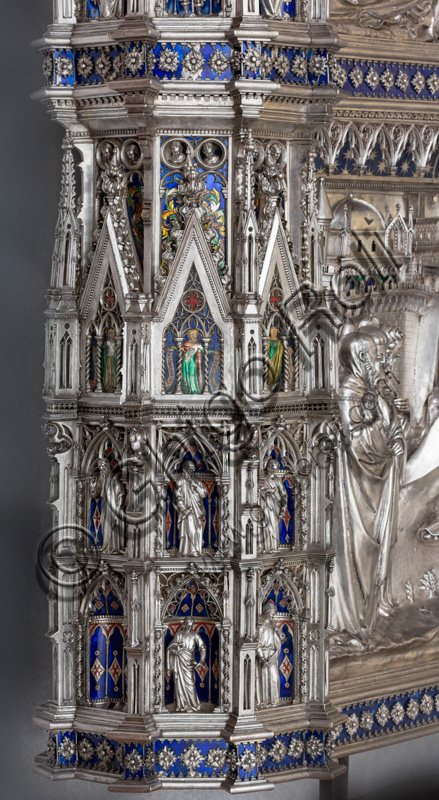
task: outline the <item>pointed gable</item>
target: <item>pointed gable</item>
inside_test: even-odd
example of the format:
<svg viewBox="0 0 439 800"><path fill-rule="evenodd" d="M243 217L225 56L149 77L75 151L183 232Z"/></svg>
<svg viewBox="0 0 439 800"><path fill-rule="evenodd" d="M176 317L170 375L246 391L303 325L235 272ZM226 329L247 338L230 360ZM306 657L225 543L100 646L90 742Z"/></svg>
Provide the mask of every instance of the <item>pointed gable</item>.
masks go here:
<svg viewBox="0 0 439 800"><path fill-rule="evenodd" d="M113 282L122 313L126 310L126 296L130 291L126 273L117 242L117 236L111 215L107 214L104 220L93 257L89 273L82 296L80 306L81 316L87 320L91 319L96 313L99 302L99 297L109 274Z"/></svg>
<svg viewBox="0 0 439 800"><path fill-rule="evenodd" d="M162 395L180 394L194 397L198 395L216 394L224 384L229 385L232 378L231 338L232 322L229 305L218 269L214 262L196 212L191 216L159 298L156 302L152 326L157 330L157 339L162 341L161 359L154 362L154 385L156 393Z"/></svg>
<svg viewBox="0 0 439 800"><path fill-rule="evenodd" d="M292 257L279 212L277 210L274 220L259 280L259 294L262 298L262 315L266 311L269 300L270 291L277 270L279 284L283 291L283 301L288 314L298 321L304 318L304 310L299 283L293 263Z"/></svg>
<svg viewBox="0 0 439 800"><path fill-rule="evenodd" d="M213 261L207 242L196 213L193 213L188 223L175 257L163 287L161 294L156 303L154 311L157 320L164 321L173 317L182 295L191 269L195 266L202 290L205 295L213 316L217 316L224 321L230 320L230 308L218 270Z"/></svg>

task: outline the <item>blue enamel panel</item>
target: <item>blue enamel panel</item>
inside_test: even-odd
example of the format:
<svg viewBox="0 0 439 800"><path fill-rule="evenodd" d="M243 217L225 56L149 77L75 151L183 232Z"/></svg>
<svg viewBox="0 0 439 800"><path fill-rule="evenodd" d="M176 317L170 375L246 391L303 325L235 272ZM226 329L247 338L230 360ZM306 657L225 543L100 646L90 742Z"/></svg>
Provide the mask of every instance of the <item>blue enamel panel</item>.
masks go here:
<svg viewBox="0 0 439 800"><path fill-rule="evenodd" d="M101 522L102 504L102 498L98 498L98 500L92 498L90 506L90 536L89 538L90 546L95 547L102 547L103 543L103 539Z"/></svg>
<svg viewBox="0 0 439 800"><path fill-rule="evenodd" d="M177 592L174 601L169 607L169 612L172 616L181 617L189 616L200 617L209 617L216 614L217 608L213 599L205 589L199 589L195 581L190 581L181 591Z"/></svg>
<svg viewBox="0 0 439 800"><path fill-rule="evenodd" d="M296 769L307 765L324 769L330 763L333 744L339 747L344 743L367 737L382 736L415 725L425 725L439 719L439 687L432 687L352 705L344 709L347 719L336 739L331 731L306 730L283 733L259 742L246 742L235 746L222 740L158 739L148 744L134 743L124 744L97 734L69 731L49 735L48 764L53 765L56 752L58 768L67 768L78 764L81 768L122 775L128 780L155 780L160 777L175 778L191 776L202 778L222 777L228 774L231 781L253 781L264 775ZM397 702L402 707L398 709L398 721L384 720ZM361 726L361 714L366 714L363 723L367 728ZM381 713L383 720L381 724L375 717ZM350 726L351 734L345 729Z"/></svg>
<svg viewBox="0 0 439 800"><path fill-rule="evenodd" d="M191 57L185 63L188 69L185 79L208 80L229 80L241 76L252 80L262 78L283 83L308 83L312 85L326 85L331 82L349 94L376 97L415 100L429 100L437 97L439 92L439 67L422 64L368 61L338 58L332 58L328 76L328 52L324 49L307 51L281 47L274 50L272 46L251 42L242 42L242 51L227 44L217 42L201 43L193 50L193 46L188 44L158 44L152 49L140 41L129 43L126 48L127 57L133 49L142 53L142 62L139 70L123 69L122 48L110 45L105 50L93 48L74 51L54 50L55 60L62 56L67 57L77 64L80 55L87 54L92 60L91 69L87 66L84 74L77 73L78 85L100 83L104 80L123 78L138 78L147 73L143 53L147 60L148 73L161 80L183 78L184 60L191 52ZM104 74L96 68L96 62L103 55L110 58L112 69ZM59 86L74 86L75 74L60 79ZM90 14L99 13L96 4L89 0ZM293 3L283 5L285 13L291 16ZM220 0L205 0L203 9L207 9L209 3ZM166 51L170 54L167 59L159 56Z"/></svg>
<svg viewBox="0 0 439 800"><path fill-rule="evenodd" d="M120 626L115 626L109 638L108 649L108 693L107 695L109 699L121 699L124 695L123 687L124 677L124 636Z"/></svg>
<svg viewBox="0 0 439 800"><path fill-rule="evenodd" d="M57 734L58 763L60 767L68 767L76 764L76 736L74 731L68 731L66 732L61 732Z"/></svg>
<svg viewBox="0 0 439 800"><path fill-rule="evenodd" d="M293 628L292 623L286 622L280 627L285 638L282 642L279 656L280 694L280 699L292 699L294 696L294 657Z"/></svg>
<svg viewBox="0 0 439 800"><path fill-rule="evenodd" d="M55 61L56 73L58 77L59 84L64 87L68 86L73 87L75 83L75 57L72 49L67 50L63 49L55 50ZM71 63L71 74L67 75L60 75L60 64L62 64L62 59L67 60Z"/></svg>
<svg viewBox="0 0 439 800"><path fill-rule="evenodd" d="M105 699L106 693L107 657L107 638L102 626L96 625L90 638L90 652L89 656L90 662L90 699L93 701Z"/></svg>
<svg viewBox="0 0 439 800"><path fill-rule="evenodd" d="M87 17L90 19L99 19L100 15L99 2L92 0L87 0Z"/></svg>

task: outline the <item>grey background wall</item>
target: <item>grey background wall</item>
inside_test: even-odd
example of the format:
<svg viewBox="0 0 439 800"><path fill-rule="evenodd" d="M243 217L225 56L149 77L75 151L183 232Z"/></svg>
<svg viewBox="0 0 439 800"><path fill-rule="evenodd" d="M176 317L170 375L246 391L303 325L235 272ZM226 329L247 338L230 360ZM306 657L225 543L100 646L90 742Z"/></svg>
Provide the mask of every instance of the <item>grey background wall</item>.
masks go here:
<svg viewBox="0 0 439 800"><path fill-rule="evenodd" d="M42 85L41 56L31 46L51 20L51 0L3 0L1 7L1 91L2 95L1 156L1 205L0 210L2 274L0 336L2 442L0 579L1 592L0 721L0 787L7 800L45 800L85 798L96 800L109 797L106 787L80 781L50 783L32 772L34 755L45 748L46 735L31 723L34 706L50 697L50 646L45 636L47 621L46 596L39 582L36 561L38 544L50 526L49 510L45 503L48 494L49 464L41 431L43 405L41 400L45 293L49 282L53 233L55 228L60 180L62 132L41 106L29 96ZM385 748L351 758L349 797L354 798L405 798L436 797L439 786L439 736L431 736L409 743ZM290 797L305 800L318 800L318 784L311 780L279 785L269 796L274 800ZM190 796L196 800L208 792L191 792ZM172 792L172 797L188 798L185 792ZM170 800L171 793L161 792L160 799Z"/></svg>

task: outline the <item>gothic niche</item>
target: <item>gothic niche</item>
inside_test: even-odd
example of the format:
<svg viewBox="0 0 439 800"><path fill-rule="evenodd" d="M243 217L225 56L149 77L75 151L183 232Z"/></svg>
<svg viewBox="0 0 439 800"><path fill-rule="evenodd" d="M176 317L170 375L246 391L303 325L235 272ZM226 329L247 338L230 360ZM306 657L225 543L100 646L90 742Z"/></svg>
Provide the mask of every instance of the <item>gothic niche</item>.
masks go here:
<svg viewBox="0 0 439 800"><path fill-rule="evenodd" d="M165 328L163 340L163 373L164 393L169 394L200 394L205 393L216 394L220 389L223 379L223 338L221 330L214 322L199 279L195 266L192 266L181 300L171 323Z"/></svg>
<svg viewBox="0 0 439 800"><path fill-rule="evenodd" d="M284 303L285 298L277 266L276 266L270 290L263 321L263 346L266 357L266 364L264 385L265 389L272 392L297 390L299 378L298 372L297 339L290 321L287 316Z"/></svg>
<svg viewBox="0 0 439 800"><path fill-rule="evenodd" d="M121 600L122 579L105 574L99 578L87 593L82 606L79 624L79 643L85 635L86 645L84 649L86 662L84 686L85 692L85 701L87 705L123 709L127 693L127 677L125 648L127 628L123 604Z"/></svg>
<svg viewBox="0 0 439 800"><path fill-rule="evenodd" d="M184 444L179 443L168 459L165 473L168 477L166 496L166 549L171 555L198 556L202 552L213 554L218 550L219 542L220 512L220 495L218 481L220 470L217 458L209 453L200 441L192 439Z"/></svg>
<svg viewBox="0 0 439 800"><path fill-rule="evenodd" d="M118 454L111 438L104 436L97 451L90 467L91 476L89 480L89 544L91 548L102 548L102 552L111 554L120 553L125 550L125 532L124 519L125 487L122 481Z"/></svg>
<svg viewBox="0 0 439 800"><path fill-rule="evenodd" d="M167 606L163 623L164 630L165 674L164 704L168 711L195 711L210 712L220 705L220 609L212 593L205 588L201 581L188 579L175 594Z"/></svg>
<svg viewBox="0 0 439 800"><path fill-rule="evenodd" d="M298 683L297 666L299 616L302 604L297 590L283 573L278 570L274 573L267 573L262 581L262 588L259 594L264 597L259 609L259 619L257 633L258 648L256 654L257 679L256 684L256 701L259 708L269 707L292 702L297 696Z"/></svg>
<svg viewBox="0 0 439 800"><path fill-rule="evenodd" d="M88 371L86 378L86 391L101 393L120 394L122 389L122 341L123 323L112 278L109 275L100 297L99 309L87 333L87 348L86 367Z"/></svg>
<svg viewBox="0 0 439 800"><path fill-rule="evenodd" d="M285 443L280 435L272 437L269 448L266 452L266 462L259 483L259 490L261 510L259 532L259 551L269 553L274 552L283 547L292 547L295 542L295 524L294 526L296 484L292 476L294 470L294 460L286 448Z"/></svg>
<svg viewBox="0 0 439 800"><path fill-rule="evenodd" d="M73 342L69 332L70 324L65 322L65 332L60 342L60 362L59 366L60 384L60 390L72 388L72 362Z"/></svg>

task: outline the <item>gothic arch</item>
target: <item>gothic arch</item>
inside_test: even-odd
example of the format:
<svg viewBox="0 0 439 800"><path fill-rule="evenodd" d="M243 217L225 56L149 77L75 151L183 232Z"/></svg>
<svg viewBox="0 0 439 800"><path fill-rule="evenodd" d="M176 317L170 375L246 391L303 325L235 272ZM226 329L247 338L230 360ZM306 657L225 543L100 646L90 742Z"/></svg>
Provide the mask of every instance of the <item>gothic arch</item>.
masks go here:
<svg viewBox="0 0 439 800"><path fill-rule="evenodd" d="M269 460L273 459L272 452L275 444L279 450L281 458L287 458L290 462L292 454L295 462L288 464L287 462L284 466L292 468L302 457L299 446L292 435L287 430L274 427L267 432L264 438L263 443L264 447L261 466L265 468Z"/></svg>
<svg viewBox="0 0 439 800"><path fill-rule="evenodd" d="M228 672L228 664L229 658L226 644L228 640L228 621L223 619L223 615L218 598L215 593L215 587L207 585L201 575L190 576L186 574L172 589L168 598L163 605L160 628L155 627L160 637L164 667L160 690L161 708L172 706L176 699L175 688L175 672L168 671L168 650L186 620L191 619L193 633L199 637L194 654L194 674L197 696L205 713L219 707L224 710L228 701L227 695L222 677ZM201 663L200 648L202 641L205 652L205 664Z"/></svg>
<svg viewBox="0 0 439 800"><path fill-rule="evenodd" d="M191 431L184 432L183 435L174 442L170 442L169 447L167 450L164 462L164 470L165 476L175 471L174 465L182 462L188 450L192 449L196 446L199 450L203 458L208 460L208 464L216 476L221 476L221 464L217 454L214 450L212 444L203 434L199 429L196 434Z"/></svg>
<svg viewBox="0 0 439 800"><path fill-rule="evenodd" d="M161 292L155 304L152 335L162 342L161 357L154 362L152 374L152 393L157 396L180 394L193 398L217 394L224 385L233 386L232 354L230 343L232 324L229 305L218 269L214 263L203 231L197 216L193 213L186 225L183 236Z"/></svg>
<svg viewBox="0 0 439 800"><path fill-rule="evenodd" d="M291 578L283 572L276 570L270 575L268 580L263 586L263 592L261 596L260 607L261 612L266 602L268 602L274 584L278 581L281 587L285 592L285 588L291 595L291 599L295 606L291 609L287 609L298 616L303 615L305 611L305 606L298 589Z"/></svg>
<svg viewBox="0 0 439 800"><path fill-rule="evenodd" d="M263 617L265 605L269 603L276 607L274 618L277 628L284 634L279 654L278 661L280 688L280 703L297 703L304 699L301 695L300 684L300 668L304 646L303 639L303 633L306 625L304 604L298 589L288 575L281 569L277 569L267 576L259 592L258 615L259 620Z"/></svg>
<svg viewBox="0 0 439 800"><path fill-rule="evenodd" d="M204 582L202 577L197 576L191 577L184 575L176 584L170 597L163 605L162 620L164 620L170 616L175 616L170 610L172 603L177 603L177 596L187 587L192 583L197 583L198 589L202 589L208 596L207 602L211 605L215 607L215 612L213 615L210 610L209 616L213 619L220 621L223 616L220 604L211 587Z"/></svg>
<svg viewBox="0 0 439 800"><path fill-rule="evenodd" d="M104 456L103 450L105 445L106 440L111 442L118 460L122 460L121 445L112 434L110 431L103 430L94 437L88 445L85 451L82 461L82 471L85 475L89 475L96 461Z"/></svg>
<svg viewBox="0 0 439 800"><path fill-rule="evenodd" d="M159 478L163 483L163 496L165 497L163 534L165 550L170 551L180 551L185 553L189 542L183 543L177 491L184 491L185 481L182 469L186 463L190 462L194 471L194 479L198 485L195 494L199 492L201 500L202 518L196 504L194 512L202 528L201 538L201 549L213 555L221 546L222 519L223 515L222 502L224 478L219 459L210 442L200 433L185 432L183 436L176 441L171 440L165 453L163 471Z"/></svg>
<svg viewBox="0 0 439 800"><path fill-rule="evenodd" d="M122 598L123 592L122 579L107 571L94 579L86 591L81 604L77 625L77 645L81 660L80 668L77 672L77 685L76 689L78 698L84 705L122 708L127 695L126 686L126 652L127 620Z"/></svg>
<svg viewBox="0 0 439 800"><path fill-rule="evenodd" d="M194 263L189 273L182 296L172 319L163 331L162 344L163 351L162 378L162 391L166 394L184 394L189 395L216 394L224 383L224 337L222 328L218 325L213 316Z"/></svg>
<svg viewBox="0 0 439 800"><path fill-rule="evenodd" d="M88 612L88 606L93 594L105 580L111 585L114 592L119 596L123 593L123 581L122 577L117 575L111 570L108 570L94 577L86 590L82 599L79 611L80 618L84 618Z"/></svg>

